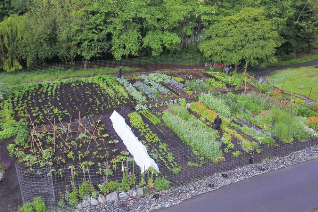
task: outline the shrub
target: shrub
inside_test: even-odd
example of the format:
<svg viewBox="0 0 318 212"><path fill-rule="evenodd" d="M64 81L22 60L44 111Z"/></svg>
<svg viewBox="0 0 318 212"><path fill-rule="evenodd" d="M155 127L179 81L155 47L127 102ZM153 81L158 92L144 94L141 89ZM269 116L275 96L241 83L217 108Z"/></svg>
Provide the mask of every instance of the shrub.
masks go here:
<svg viewBox="0 0 318 212"><path fill-rule="evenodd" d="M33 204L30 202L25 203L22 207L19 208L19 212L33 212Z"/></svg>
<svg viewBox="0 0 318 212"><path fill-rule="evenodd" d="M83 182L79 187L79 197L83 199L88 199L93 192L94 192L94 188L93 185L87 182Z"/></svg>
<svg viewBox="0 0 318 212"><path fill-rule="evenodd" d="M124 177L123 176L122 181L120 185L120 190L126 192L124 191L128 191L130 189L131 185L131 183L128 177Z"/></svg>
<svg viewBox="0 0 318 212"><path fill-rule="evenodd" d="M35 197L33 202L33 206L36 212L45 212L46 210L46 206L44 201L39 197Z"/></svg>
<svg viewBox="0 0 318 212"><path fill-rule="evenodd" d="M33 201L34 202L28 202L18 209L19 211L20 212L45 212L47 211L45 203L40 197L35 197Z"/></svg>
<svg viewBox="0 0 318 212"><path fill-rule="evenodd" d="M66 191L65 198L69 205L76 207L78 204L79 202L78 195L79 197L78 190L75 188L74 187L72 192Z"/></svg>
<svg viewBox="0 0 318 212"><path fill-rule="evenodd" d="M155 180L154 185L155 189L159 191L166 190L170 188L170 182L164 177L157 177Z"/></svg>
<svg viewBox="0 0 318 212"><path fill-rule="evenodd" d="M104 182L103 184L99 184L98 186L101 192L105 195L110 193L118 189L118 188L120 184L118 182L112 181L108 181L110 182Z"/></svg>

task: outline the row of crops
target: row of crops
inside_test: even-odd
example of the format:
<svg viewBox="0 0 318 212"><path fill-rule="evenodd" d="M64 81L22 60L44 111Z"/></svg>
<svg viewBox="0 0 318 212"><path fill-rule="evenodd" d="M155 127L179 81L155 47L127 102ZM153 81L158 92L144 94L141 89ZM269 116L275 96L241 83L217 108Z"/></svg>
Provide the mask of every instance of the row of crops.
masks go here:
<svg viewBox="0 0 318 212"><path fill-rule="evenodd" d="M92 167L97 167L101 192L105 194L117 189L126 191L137 184L154 188L154 170L149 170L148 176L142 175L138 182L133 168L127 164L133 161L133 157L126 148L112 127L109 117L113 110L119 111L141 142L145 145L150 156L159 164L160 174L177 178L191 169L201 168L208 164L221 164L248 154L261 154L269 148L278 148L282 144L291 144L305 142L310 138L317 137L318 123L318 104L296 103L276 92L269 86L257 92L244 88L243 78L239 75L229 76L218 73L211 73L184 71L167 71L145 75L134 74L120 79L110 76L99 76L81 79L70 79L61 81L34 83L16 86L8 90L5 100L1 102L0 123L0 139L14 138L8 146L9 153L31 169L34 165L58 167L63 164L67 165L72 177L76 177L74 172L81 169L84 173ZM223 119L220 132L213 129L213 123L217 113ZM53 168L52 173L64 175L65 169ZM73 183L67 193L78 192L78 188ZM122 167L123 177L119 179L113 176ZM116 189L108 189L111 181ZM165 178L158 178L158 182L166 182ZM76 206L70 200L68 204Z"/></svg>

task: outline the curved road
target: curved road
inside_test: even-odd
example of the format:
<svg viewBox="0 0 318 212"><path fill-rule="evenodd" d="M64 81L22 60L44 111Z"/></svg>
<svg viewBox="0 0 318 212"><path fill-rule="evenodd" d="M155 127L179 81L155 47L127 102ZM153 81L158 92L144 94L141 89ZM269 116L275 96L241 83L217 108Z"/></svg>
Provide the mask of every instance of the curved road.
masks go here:
<svg viewBox="0 0 318 212"><path fill-rule="evenodd" d="M223 187L218 190L201 195L195 197L185 201L178 205L165 209L158 210L158 212L314 212L318 207L318 159L305 162L276 171L267 173Z"/></svg>
<svg viewBox="0 0 318 212"><path fill-rule="evenodd" d="M280 69L293 68L297 68L311 66L318 65L318 59L314 60L306 62L295 64L289 65L277 66L273 68Z"/></svg>

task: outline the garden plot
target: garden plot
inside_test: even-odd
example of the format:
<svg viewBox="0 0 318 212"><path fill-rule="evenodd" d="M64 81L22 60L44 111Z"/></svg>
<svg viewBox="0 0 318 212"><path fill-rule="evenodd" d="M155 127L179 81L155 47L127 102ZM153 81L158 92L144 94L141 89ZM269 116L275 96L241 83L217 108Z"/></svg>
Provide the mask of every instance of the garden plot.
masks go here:
<svg viewBox="0 0 318 212"><path fill-rule="evenodd" d="M32 121L37 126L49 123L54 119L58 122L70 122L70 120L78 119L79 116L84 117L92 115L105 114L112 112L115 109L121 109L131 104L134 104L134 100L130 100L127 92L122 87L117 84L114 78L106 77L95 77L81 80L74 79L63 82L57 81L53 82L33 83L16 87L11 96L12 102L12 108L14 112L14 116L16 120Z"/></svg>
<svg viewBox="0 0 318 212"><path fill-rule="evenodd" d="M86 169L95 167L99 170L95 182L104 186L102 192L106 194L114 190L106 188L110 182L117 184L116 189L126 191L137 184L153 189L155 175L164 176L174 185L181 184L213 173L231 169L248 163L283 154L317 143L317 138L312 139L317 128L317 108L294 104L275 93L271 96L260 92L256 93L247 88L245 94L242 75L228 76L220 73L214 74L196 71L166 72L128 76L121 79L109 76L101 76L83 79L70 79L66 81L35 83L18 87L9 93L9 99L2 103L1 119L2 126L1 139L16 136L15 142L8 146L9 153L16 156L20 162L31 168L36 164L43 166L47 164L56 167L65 164L75 170L77 165L83 169L85 178ZM152 168L144 174L140 174L131 164L133 156L128 153L125 146L112 127L109 117L114 110L118 111L142 143L146 146L148 154L158 164L160 173L156 173ZM223 120L220 132L213 130L213 123L217 113ZM78 180L68 192L73 192L82 183ZM68 177L77 177L68 172ZM55 172L60 172L57 167Z"/></svg>

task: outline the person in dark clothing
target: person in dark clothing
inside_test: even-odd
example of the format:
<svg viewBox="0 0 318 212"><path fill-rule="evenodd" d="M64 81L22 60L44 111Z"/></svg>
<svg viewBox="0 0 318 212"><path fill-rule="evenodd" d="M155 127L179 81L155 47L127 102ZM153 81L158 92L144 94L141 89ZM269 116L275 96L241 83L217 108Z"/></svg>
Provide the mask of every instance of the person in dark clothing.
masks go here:
<svg viewBox="0 0 318 212"><path fill-rule="evenodd" d="M121 65L118 71L118 76L116 77L121 78L122 72L123 65L122 67Z"/></svg>
<svg viewBox="0 0 318 212"><path fill-rule="evenodd" d="M214 120L214 124L213 129L218 130L220 129L220 125L222 124L222 121L220 117L219 116L218 114L217 116Z"/></svg>

